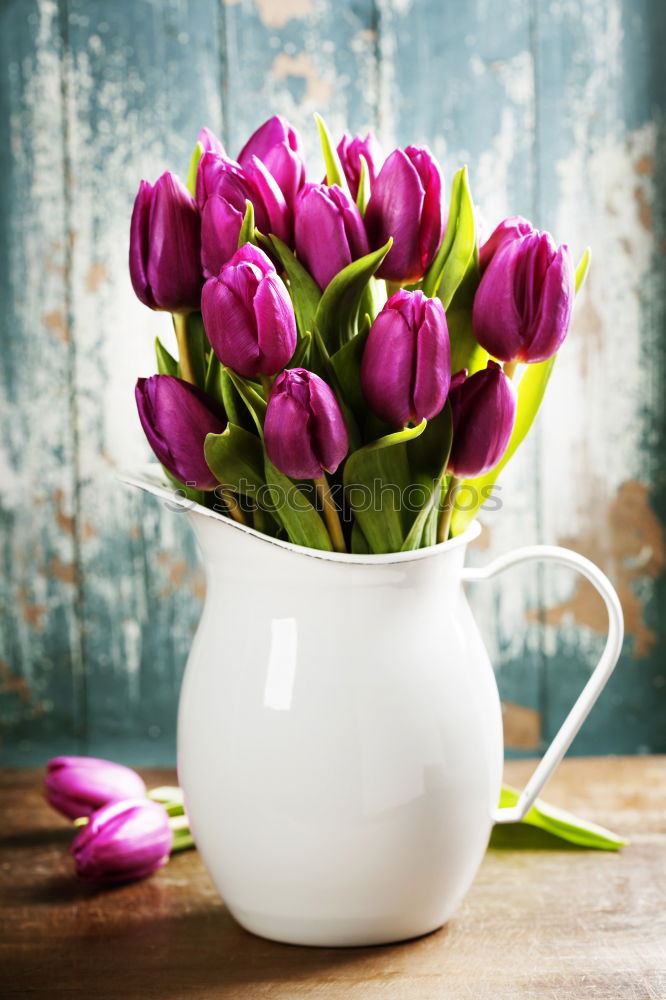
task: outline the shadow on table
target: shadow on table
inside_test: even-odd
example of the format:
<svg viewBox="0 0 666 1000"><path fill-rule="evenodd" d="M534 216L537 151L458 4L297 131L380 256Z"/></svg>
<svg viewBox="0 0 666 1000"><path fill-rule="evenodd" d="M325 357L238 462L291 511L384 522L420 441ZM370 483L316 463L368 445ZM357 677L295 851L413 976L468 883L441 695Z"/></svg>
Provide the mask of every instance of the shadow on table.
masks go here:
<svg viewBox="0 0 666 1000"><path fill-rule="evenodd" d="M402 944L368 948L330 949L300 947L276 943L256 937L240 928L223 905L212 900L205 908L167 916L145 912L141 919L127 911L125 926L99 926L99 905L93 901L90 914L76 902L77 919L64 921L53 919L54 912L45 907L43 925L28 949L13 951L3 960L3 1000L35 995L55 1000L69 995L94 996L96 1000L144 1000L147 996L173 1000L180 997L255 1000L269 984L293 983L296 994L299 982L306 980L309 991L333 982L357 986L369 973L359 975L359 964L375 965L374 956L381 953L383 963L408 945ZM446 936L447 927L436 933Z"/></svg>
<svg viewBox="0 0 666 1000"><path fill-rule="evenodd" d="M563 851L585 851L591 849L586 847L572 843L539 828L523 823L497 824L493 829L489 844L490 848L506 850L519 849Z"/></svg>

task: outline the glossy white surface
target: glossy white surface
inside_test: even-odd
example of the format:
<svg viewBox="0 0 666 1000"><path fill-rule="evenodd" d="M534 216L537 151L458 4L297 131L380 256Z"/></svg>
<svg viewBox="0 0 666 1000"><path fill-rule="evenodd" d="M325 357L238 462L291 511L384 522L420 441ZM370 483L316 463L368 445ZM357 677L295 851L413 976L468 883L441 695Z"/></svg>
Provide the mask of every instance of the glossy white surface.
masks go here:
<svg viewBox="0 0 666 1000"><path fill-rule="evenodd" d="M479 533L477 524L454 541L417 552L364 557L315 552L272 540L195 505L188 512L201 546L207 577L207 599L185 672L179 712L178 771L194 836L211 877L232 914L250 931L279 941L320 946L369 945L405 939L433 931L448 920L467 891L483 858L499 798L503 755L500 705L493 672L461 585L466 544ZM141 473L122 478L173 502L172 493ZM500 567L539 554L533 549L511 554ZM497 570L465 572L476 580ZM529 787L537 795L544 776Z"/></svg>

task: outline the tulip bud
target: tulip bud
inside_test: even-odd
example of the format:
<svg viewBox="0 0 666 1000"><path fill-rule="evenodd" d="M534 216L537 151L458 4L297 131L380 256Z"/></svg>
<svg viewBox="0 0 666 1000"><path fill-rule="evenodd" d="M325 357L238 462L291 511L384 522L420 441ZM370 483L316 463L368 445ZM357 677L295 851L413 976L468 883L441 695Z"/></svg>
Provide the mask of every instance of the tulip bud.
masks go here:
<svg viewBox="0 0 666 1000"><path fill-rule="evenodd" d="M184 184L173 174L165 172L152 187L146 180L141 182L132 213L130 232L129 267L133 288L141 302L153 309L179 313L185 313L199 309L203 279L200 262L200 218L194 201Z"/></svg>
<svg viewBox="0 0 666 1000"><path fill-rule="evenodd" d="M359 135L352 137L349 132L345 132L342 137L337 147L337 152L353 198L357 198L361 174L361 154L366 161L370 184L372 188L384 158L381 148L373 133L369 131L364 139Z"/></svg>
<svg viewBox="0 0 666 1000"><path fill-rule="evenodd" d="M506 219L499 223L490 236L480 247L479 256L480 271L483 273L498 249L508 241L535 232L530 222L520 216L514 216Z"/></svg>
<svg viewBox="0 0 666 1000"><path fill-rule="evenodd" d="M178 378L167 375L155 375L149 378L139 378L136 383L135 396L140 420L149 443L160 462L176 479L200 490L214 490L219 484L206 464L204 454L204 444L207 433L223 433L226 424L217 412L214 403L198 388Z"/></svg>
<svg viewBox="0 0 666 1000"><path fill-rule="evenodd" d="M374 183L365 215L365 222L371 248L378 249L393 236L393 245L377 273L378 277L405 284L415 282L421 278L434 258L441 243L444 230L442 207L442 180L438 164L426 148L408 146L404 150L396 149L387 158Z"/></svg>
<svg viewBox="0 0 666 1000"><path fill-rule="evenodd" d="M257 157L265 166L277 183L288 205L292 205L298 192L305 182L305 166L303 150L299 134L282 116L274 115L254 132L239 154L238 161L242 167L246 167L251 163L252 157Z"/></svg>
<svg viewBox="0 0 666 1000"><path fill-rule="evenodd" d="M569 248L565 245L557 247L549 233L534 231L521 237L506 240L494 254L481 280L473 305L473 326L476 339L492 356L503 361L539 362L547 359L557 352L568 332L575 293L575 272Z"/></svg>
<svg viewBox="0 0 666 1000"><path fill-rule="evenodd" d="M282 473L295 479L319 479L325 471L334 473L346 455L350 444L343 416L335 396L330 388L319 376L301 368L295 368L281 373L275 381L268 403L264 429L266 451L270 460Z"/></svg>
<svg viewBox="0 0 666 1000"><path fill-rule="evenodd" d="M453 442L447 470L460 479L475 477L494 467L504 454L512 432L516 413L516 391L511 381L496 362L489 361L487 368L466 378L466 372L459 373L453 378L449 397L453 421Z"/></svg>
<svg viewBox="0 0 666 1000"><path fill-rule="evenodd" d="M119 800L144 796L146 792L144 783L138 774L130 768L106 760L83 756L60 756L48 761L44 788L45 796L50 805L69 819L87 816L102 806Z"/></svg>
<svg viewBox="0 0 666 1000"><path fill-rule="evenodd" d="M261 250L247 243L222 267L218 277L207 280L202 295L202 312L206 332L215 353L222 363L245 377L253 378L277 373L289 362L295 350L297 337L294 310L287 290L269 258Z"/></svg>
<svg viewBox="0 0 666 1000"><path fill-rule="evenodd" d="M173 840L173 835L164 806L147 799L128 799L108 804L92 814L89 821L76 836L70 849L75 861L76 874L81 880L97 882L117 882L141 878L167 863Z"/></svg>
<svg viewBox="0 0 666 1000"><path fill-rule="evenodd" d="M447 399L451 377L451 352L446 318L441 300L428 298L420 291L401 290L389 299L373 323L365 345L360 374L362 391L368 403L379 417L395 427L404 427L410 422L417 424L424 419L431 419L441 411Z"/></svg>
<svg viewBox="0 0 666 1000"><path fill-rule="evenodd" d="M236 251L248 201L253 205L256 226L263 234L273 234L286 241L290 239L290 227L286 202L277 184L260 161L252 156L246 169L223 156L206 151L199 162L196 185L197 201L202 213L201 230L201 261L206 278L215 277Z"/></svg>
<svg viewBox="0 0 666 1000"><path fill-rule="evenodd" d="M297 254L321 288L325 289L333 277L353 261L368 253L368 241L358 208L337 185L307 184L297 197L295 213L295 242Z"/></svg>

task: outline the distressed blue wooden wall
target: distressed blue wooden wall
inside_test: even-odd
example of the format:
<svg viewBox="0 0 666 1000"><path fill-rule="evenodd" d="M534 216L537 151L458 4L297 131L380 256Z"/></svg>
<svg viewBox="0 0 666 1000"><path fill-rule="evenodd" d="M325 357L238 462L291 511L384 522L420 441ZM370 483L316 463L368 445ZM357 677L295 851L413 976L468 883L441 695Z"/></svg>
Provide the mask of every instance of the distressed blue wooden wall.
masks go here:
<svg viewBox="0 0 666 1000"><path fill-rule="evenodd" d="M0 705L2 761L36 763L57 752L86 752L149 764L173 759L177 689L201 605L203 582L192 537L182 518L117 485L113 470L148 458L131 399L134 378L153 372L152 340L168 328L168 318L144 310L133 297L126 271L128 220L137 183L170 168L184 173L200 124L215 128L233 154L262 119L280 111L302 130L312 162L319 164L311 113L323 112L334 132L375 128L387 148L412 141L431 145L449 176L464 161L470 166L473 191L491 226L506 214L523 213L580 252L592 244L595 261L538 427L502 481L503 510L487 514L479 561L523 542L568 543L597 561L615 581L624 603L628 632L622 664L577 742L576 752L666 751L666 595L663 520L666 509L664 270L664 144L666 7L654 0L312 0L5 0L0 7L0 519L2 527ZM601 651L605 615L595 595L565 573L532 568L516 571L473 600L497 666L509 745L522 752L538 750L551 736Z"/></svg>

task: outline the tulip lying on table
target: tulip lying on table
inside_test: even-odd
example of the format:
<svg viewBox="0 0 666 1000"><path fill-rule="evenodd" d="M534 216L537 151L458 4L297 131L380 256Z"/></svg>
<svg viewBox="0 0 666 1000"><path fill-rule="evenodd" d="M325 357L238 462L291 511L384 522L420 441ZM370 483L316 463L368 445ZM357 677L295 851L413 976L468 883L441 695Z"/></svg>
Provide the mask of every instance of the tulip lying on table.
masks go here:
<svg viewBox="0 0 666 1000"><path fill-rule="evenodd" d="M195 846L186 817L182 790L176 786L160 786L147 792L140 776L130 768L105 760L82 756L57 757L48 762L44 790L48 803L68 818L75 818L75 826L79 828L70 849L74 859L76 875L86 882L110 883L135 880L150 874L167 863L171 854ZM608 830L538 800L522 822L543 829L561 839L583 847L614 850L625 845L627 841ZM514 804L519 794L509 786L502 786L501 806Z"/></svg>

